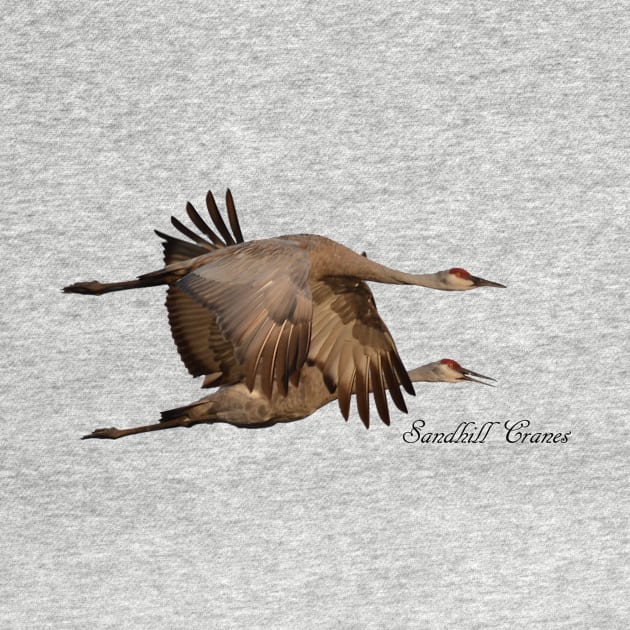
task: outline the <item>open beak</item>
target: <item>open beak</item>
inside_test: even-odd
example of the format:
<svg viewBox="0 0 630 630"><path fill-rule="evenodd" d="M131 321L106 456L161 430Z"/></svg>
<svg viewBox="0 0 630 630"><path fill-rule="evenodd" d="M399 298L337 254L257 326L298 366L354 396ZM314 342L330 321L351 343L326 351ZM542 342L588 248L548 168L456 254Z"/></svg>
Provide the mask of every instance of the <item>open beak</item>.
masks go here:
<svg viewBox="0 0 630 630"><path fill-rule="evenodd" d="M462 376L460 380L470 381L490 386L494 386L491 384L477 379L484 379L496 382L496 379L491 378L464 368L463 367L461 372ZM472 378L477 377L479 378Z"/></svg>
<svg viewBox="0 0 630 630"><path fill-rule="evenodd" d="M484 286L502 288L506 288L506 286L502 284L486 280L482 278L471 276L471 280L476 287L482 287Z"/></svg>

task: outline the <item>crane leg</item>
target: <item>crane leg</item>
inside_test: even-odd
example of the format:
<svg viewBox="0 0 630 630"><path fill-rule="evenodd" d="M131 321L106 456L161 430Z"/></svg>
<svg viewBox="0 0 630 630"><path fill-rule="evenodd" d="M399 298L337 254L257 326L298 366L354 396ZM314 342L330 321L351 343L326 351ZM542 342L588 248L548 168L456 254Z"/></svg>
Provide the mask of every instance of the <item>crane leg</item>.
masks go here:
<svg viewBox="0 0 630 630"><path fill-rule="evenodd" d="M116 439L130 435L141 433L168 429L176 427L184 427L188 428L196 424L208 423L208 420L192 420L186 416L165 421L142 426L134 427L126 429L119 429L114 427L97 429L90 434L85 435L80 439Z"/></svg>
<svg viewBox="0 0 630 630"><path fill-rule="evenodd" d="M75 293L93 295L99 295L110 292L168 284L172 284L185 275L191 270L204 263L205 257L199 255L199 257L186 261L167 266L161 269L144 274L133 280L109 283L102 283L97 281L77 282L63 288L63 293Z"/></svg>
<svg viewBox="0 0 630 630"><path fill-rule="evenodd" d="M74 293L90 295L101 295L105 293L130 289L141 288L163 284L161 280L157 282L141 278L134 280L110 283L103 283L96 281L78 282L62 288L64 293Z"/></svg>
<svg viewBox="0 0 630 630"><path fill-rule="evenodd" d="M180 417L146 425L124 429L120 429L113 427L97 429L90 434L85 435L80 439L111 439L113 440L130 435L179 427L184 427L188 428L198 424L202 424L223 423L230 424L238 428L253 429L267 428L277 424L277 420L260 421L249 424L220 419L204 419L194 420L187 417Z"/></svg>

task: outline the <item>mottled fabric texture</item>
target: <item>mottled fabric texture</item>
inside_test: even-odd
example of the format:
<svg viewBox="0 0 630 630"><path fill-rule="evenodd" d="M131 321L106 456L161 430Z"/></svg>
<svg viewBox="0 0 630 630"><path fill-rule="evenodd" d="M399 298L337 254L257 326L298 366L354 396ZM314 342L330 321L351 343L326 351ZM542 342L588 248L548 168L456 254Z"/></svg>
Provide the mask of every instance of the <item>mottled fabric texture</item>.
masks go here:
<svg viewBox="0 0 630 630"><path fill-rule="evenodd" d="M0 381L0 625L4 628L628 628L629 619L628 473L629 335L627 210L630 196L630 11L622 2L320 2L10 3L3 8L1 54L2 307ZM207 188L220 196L231 187L246 239L302 232L326 235L397 269L427 273L456 266L509 287L451 294L412 287L373 285L376 301L408 368L448 356L499 381L494 389L474 384L419 384L408 411L366 431L354 410L346 424L334 403L302 422L258 430L203 425L104 442L78 440L96 427L142 424L159 419L159 411L193 401L201 392L182 366L170 336L161 287L94 297L61 294L62 286L80 280L124 280L160 267L161 248L152 228L168 231L170 214L183 218L187 199L200 208ZM421 418L426 432L452 432L463 422L495 422L484 443L406 443L402 436ZM570 434L564 443L510 443L503 424L529 421L523 432Z"/></svg>

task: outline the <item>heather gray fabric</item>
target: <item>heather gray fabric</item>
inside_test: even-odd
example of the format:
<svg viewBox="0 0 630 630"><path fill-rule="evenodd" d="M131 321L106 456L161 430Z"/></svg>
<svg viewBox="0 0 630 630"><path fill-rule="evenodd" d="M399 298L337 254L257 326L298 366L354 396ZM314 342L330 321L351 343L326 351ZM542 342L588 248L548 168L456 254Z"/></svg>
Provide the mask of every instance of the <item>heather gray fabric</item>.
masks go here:
<svg viewBox="0 0 630 630"><path fill-rule="evenodd" d="M20 3L3 10L1 154L3 279L0 447L1 451L0 626L4 628L628 628L628 377L628 253L630 14L624 3L430 3L175 3ZM182 217L187 199L199 208L209 187L221 197L228 185L234 194L246 238L305 231L330 236L379 261L407 271L431 272L457 265L509 287L458 294L404 287L374 286L377 303L409 368L446 356L500 380L496 389L472 384L419 384L408 415L396 412L391 425L364 429L354 410L347 425L334 404L301 423L254 431L214 425L135 436L114 443L78 440L97 426L129 426L156 420L160 410L195 400L201 392L180 363L168 330L161 287L94 298L60 293L61 286L79 280L123 280L159 267L161 250L152 228L168 230L170 213ZM405 443L402 437L420 417L427 431L451 432L462 422L496 422L483 444ZM566 443L508 443L503 423L530 420L529 432L571 433Z"/></svg>

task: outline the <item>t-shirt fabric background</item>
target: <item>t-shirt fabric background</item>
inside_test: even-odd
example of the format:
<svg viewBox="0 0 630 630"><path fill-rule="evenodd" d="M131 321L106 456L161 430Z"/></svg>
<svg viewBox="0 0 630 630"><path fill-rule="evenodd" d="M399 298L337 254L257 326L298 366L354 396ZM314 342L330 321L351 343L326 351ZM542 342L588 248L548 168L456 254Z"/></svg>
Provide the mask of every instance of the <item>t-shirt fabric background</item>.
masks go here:
<svg viewBox="0 0 630 630"><path fill-rule="evenodd" d="M620 628L628 626L628 320L627 210L629 197L630 13L623 3L361 3L163 2L156 5L134 2L16 4L5 9L0 43L3 296L0 377L1 456L0 625L6 628ZM222 425L177 429L109 442L78 439L98 427L142 425L203 394L180 362L168 329L163 287L92 297L61 294L62 286L81 280L125 280L161 266L161 246L152 229L170 232L169 215L184 219L187 199L201 210L208 188L220 199L231 188L246 239L305 232L326 235L399 270L426 273L457 266L509 287L458 293L372 284L376 302L408 369L446 356L499 381L494 389L473 384L418 384L407 415L393 410L390 428L377 421L366 432L354 408L346 424L334 403L301 422L250 431ZM422 418L425 432L452 432L461 422L495 423L483 444L408 442L402 438ZM504 425L524 421L525 431L569 434L566 443L510 442Z"/></svg>

